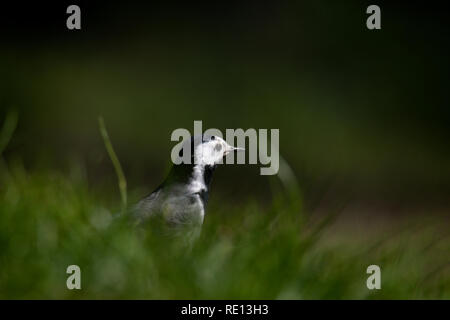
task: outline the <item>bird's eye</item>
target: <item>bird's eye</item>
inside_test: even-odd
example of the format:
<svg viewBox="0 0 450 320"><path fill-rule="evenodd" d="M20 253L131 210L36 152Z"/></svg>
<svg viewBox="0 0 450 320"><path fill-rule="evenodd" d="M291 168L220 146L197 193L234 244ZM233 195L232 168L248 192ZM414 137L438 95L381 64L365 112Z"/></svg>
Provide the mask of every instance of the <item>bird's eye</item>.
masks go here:
<svg viewBox="0 0 450 320"><path fill-rule="evenodd" d="M220 152L222 148L222 146L220 143L215 146L215 150L218 152Z"/></svg>
<svg viewBox="0 0 450 320"><path fill-rule="evenodd" d="M215 136L211 136L211 140L215 140Z"/></svg>

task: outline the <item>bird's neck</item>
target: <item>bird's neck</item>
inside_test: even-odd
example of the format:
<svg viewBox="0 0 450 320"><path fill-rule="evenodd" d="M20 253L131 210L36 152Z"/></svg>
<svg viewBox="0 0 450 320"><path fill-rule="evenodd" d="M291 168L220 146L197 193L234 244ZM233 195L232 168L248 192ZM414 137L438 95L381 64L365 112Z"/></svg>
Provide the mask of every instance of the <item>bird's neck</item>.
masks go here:
<svg viewBox="0 0 450 320"><path fill-rule="evenodd" d="M201 164L181 164L179 165L174 165L167 179L171 183L178 183L185 184L191 189L192 193L201 192L201 191L208 192L212 180L212 176L216 166L205 165Z"/></svg>
<svg viewBox="0 0 450 320"><path fill-rule="evenodd" d="M212 177L215 166L205 165L194 165L190 181L190 184L194 186L193 187L201 189L206 189L204 190L208 191L212 180Z"/></svg>

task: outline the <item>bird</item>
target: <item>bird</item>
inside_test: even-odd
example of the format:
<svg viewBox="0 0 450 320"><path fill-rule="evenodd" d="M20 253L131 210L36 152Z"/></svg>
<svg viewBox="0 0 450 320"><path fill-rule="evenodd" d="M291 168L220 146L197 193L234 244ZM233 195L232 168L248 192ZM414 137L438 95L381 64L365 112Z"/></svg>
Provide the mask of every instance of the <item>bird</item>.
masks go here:
<svg viewBox="0 0 450 320"><path fill-rule="evenodd" d="M222 163L225 156L232 152L246 150L243 148L233 147L220 137L213 135L200 135L187 140L178 154L181 159L183 155L183 150L191 150L191 155L189 163L173 164L165 180L150 194L137 203L132 211L133 219L137 225L152 225L152 229L157 233L176 238L180 237L191 244L199 237L205 216L213 174L217 166Z"/></svg>

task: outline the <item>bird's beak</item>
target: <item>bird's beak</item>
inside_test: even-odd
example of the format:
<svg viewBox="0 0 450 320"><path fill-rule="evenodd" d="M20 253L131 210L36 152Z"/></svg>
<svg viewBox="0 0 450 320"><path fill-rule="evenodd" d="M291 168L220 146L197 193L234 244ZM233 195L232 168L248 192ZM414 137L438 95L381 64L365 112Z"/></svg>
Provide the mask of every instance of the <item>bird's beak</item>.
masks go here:
<svg viewBox="0 0 450 320"><path fill-rule="evenodd" d="M244 148L236 147L228 145L226 147L225 155L226 155L232 152L242 151L246 151L245 150Z"/></svg>

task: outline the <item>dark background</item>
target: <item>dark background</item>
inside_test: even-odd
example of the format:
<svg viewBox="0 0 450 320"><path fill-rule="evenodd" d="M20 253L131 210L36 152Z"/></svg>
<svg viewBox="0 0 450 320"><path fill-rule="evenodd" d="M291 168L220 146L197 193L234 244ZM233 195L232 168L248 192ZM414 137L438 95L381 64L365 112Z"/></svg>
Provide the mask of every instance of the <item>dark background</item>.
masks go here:
<svg viewBox="0 0 450 320"><path fill-rule="evenodd" d="M19 111L19 126L6 152L7 159L21 159L29 170L59 170L70 173L73 167L81 168L93 189L115 188L115 176L98 132L97 117L103 114L112 140L126 173L129 187L139 197L155 188L167 172L172 145L170 134L174 129L182 127L193 131L193 120L203 120L203 128L280 128L280 153L293 168L303 192L306 206L311 209L346 201L397 214L419 211L423 214L448 210L450 185L449 118L449 12L444 2L394 1L355 1L229 2L172 2L164 4L125 1L116 3L79 1L52 4L40 0L31 4L2 5L0 27L0 117L12 108ZM216 193L237 201L252 199L267 201L270 190L269 177L259 176L259 165L225 166L218 170L213 187ZM71 4L80 4L82 17L82 31L66 30L66 7ZM368 4L377 4L381 7L382 30L370 31L365 27Z"/></svg>

